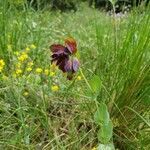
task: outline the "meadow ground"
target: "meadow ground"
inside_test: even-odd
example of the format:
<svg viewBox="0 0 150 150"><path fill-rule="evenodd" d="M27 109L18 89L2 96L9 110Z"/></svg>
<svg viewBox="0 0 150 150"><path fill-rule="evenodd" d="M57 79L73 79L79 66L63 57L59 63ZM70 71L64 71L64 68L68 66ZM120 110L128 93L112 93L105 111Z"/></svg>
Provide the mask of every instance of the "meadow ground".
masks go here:
<svg viewBox="0 0 150 150"><path fill-rule="evenodd" d="M150 68L149 64L150 60L150 16L149 9L143 11L135 10L126 15L119 16L109 15L94 9L83 6L75 13L71 12L67 13L52 12L48 11L35 11L30 9L20 10L13 7L8 8L5 1L0 9L0 108L0 149L7 150L16 149L27 150L38 149L48 150L52 149L65 150L88 150L95 149L100 143L106 146L113 143L116 149L123 150L150 150L150 122L149 118L150 110ZM76 75L72 81L67 80L65 75L58 68L51 64L51 53L49 48L51 44L58 43L63 44L65 38L72 36L77 40L78 50L77 56L80 61L80 68ZM103 123L109 121L111 123L103 126ZM113 123L113 134L112 131L112 125Z"/></svg>

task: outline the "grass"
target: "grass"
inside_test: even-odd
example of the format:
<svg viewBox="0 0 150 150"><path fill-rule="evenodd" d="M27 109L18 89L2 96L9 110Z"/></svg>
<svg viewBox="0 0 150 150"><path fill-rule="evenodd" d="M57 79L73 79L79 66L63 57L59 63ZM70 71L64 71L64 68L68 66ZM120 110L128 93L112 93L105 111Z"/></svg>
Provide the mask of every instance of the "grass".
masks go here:
<svg viewBox="0 0 150 150"><path fill-rule="evenodd" d="M95 101L88 93L89 88L88 83L94 74L100 77L102 83L102 87L97 99L98 102L104 102L107 104L110 116L113 123L113 142L116 149L125 150L132 150L139 149L148 150L150 147L149 142L150 138L149 133L149 117L150 75L150 68L149 64L150 56L149 52L150 46L150 19L149 8L142 12L135 10L124 16L120 17L114 17L102 12L83 6L75 13L63 13L46 11L34 11L30 9L18 10L13 6L9 8L6 0L0 7L0 58L6 62L4 68L0 74L0 149L54 149L89 150L98 145L98 141L97 136L98 128L94 121L93 117L96 110ZM68 81L64 75L57 69L53 76L44 72L40 73L35 72L37 68L47 69L51 73L54 71L50 63L50 54L49 46L54 43L63 43L65 38L69 36L74 37L78 44L78 48L79 56L82 72L78 71L77 76L82 76L81 80ZM24 51L29 57L24 61L18 61L18 57L22 54ZM27 69L29 62L33 62L32 71L28 72ZM55 85L60 89L55 92L50 88ZM17 74L17 69L20 69L23 73ZM32 44L36 45L33 49ZM30 50L26 51L27 46Z"/></svg>

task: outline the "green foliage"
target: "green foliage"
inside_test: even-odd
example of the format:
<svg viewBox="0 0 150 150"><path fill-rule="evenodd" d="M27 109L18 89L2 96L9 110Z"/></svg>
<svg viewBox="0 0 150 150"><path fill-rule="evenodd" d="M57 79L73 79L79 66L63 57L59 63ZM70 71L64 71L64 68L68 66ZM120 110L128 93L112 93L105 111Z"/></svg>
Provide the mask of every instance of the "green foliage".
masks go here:
<svg viewBox="0 0 150 150"><path fill-rule="evenodd" d="M25 0L8 0L9 3L15 5L21 5L25 3L27 1Z"/></svg>
<svg viewBox="0 0 150 150"><path fill-rule="evenodd" d="M100 128L99 132L98 130L98 135L97 135L100 142L104 144L108 144L110 141L112 137L113 133L113 125L111 121L110 120L107 124L103 124Z"/></svg>
<svg viewBox="0 0 150 150"><path fill-rule="evenodd" d="M102 124L107 125L108 124L110 119L109 116L109 115L106 104L102 103L100 103L98 109L95 113L94 118L95 122L99 125L104 125Z"/></svg>
<svg viewBox="0 0 150 150"><path fill-rule="evenodd" d="M100 143L104 144L108 144L110 141L112 137L113 133L113 125L111 121L110 122L109 114L107 108L107 107L104 103L100 103L98 106L98 108L94 116L95 123L100 126L100 130L99 130L97 135Z"/></svg>
<svg viewBox="0 0 150 150"><path fill-rule="evenodd" d="M100 79L99 76L95 75L94 75L89 82L91 89L93 94L97 96L100 92L102 84Z"/></svg>
<svg viewBox="0 0 150 150"><path fill-rule="evenodd" d="M106 145L102 144L99 144L98 148L96 149L99 150L115 150L114 145L110 143L111 144L104 144Z"/></svg>

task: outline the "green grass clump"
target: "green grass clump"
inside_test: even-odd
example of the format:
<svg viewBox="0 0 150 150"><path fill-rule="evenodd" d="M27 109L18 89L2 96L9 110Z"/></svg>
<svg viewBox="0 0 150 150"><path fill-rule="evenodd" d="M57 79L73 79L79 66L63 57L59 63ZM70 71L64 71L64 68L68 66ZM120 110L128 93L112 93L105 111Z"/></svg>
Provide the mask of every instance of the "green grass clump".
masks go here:
<svg viewBox="0 0 150 150"><path fill-rule="evenodd" d="M97 137L98 127L94 120L94 114L97 108L95 101L89 93L89 86L90 80L95 74L100 78L102 86L97 95L97 101L106 103L113 126L113 136L112 140L116 149L125 150L146 149L150 148L149 142L150 138L149 134L150 121L149 123L150 105L150 68L149 64L150 60L150 19L149 8L141 13L135 10L129 14L120 17L116 16L109 16L108 14L83 6L75 13L64 13L44 11L34 11L29 9L19 10L12 6L10 7L5 0L0 7L0 59L5 62L0 72L0 149L68 149L72 150L76 149L89 150L97 146L99 142ZM74 37L78 44L78 48L80 63L80 70L73 81L68 81L65 75L51 64L51 62L49 46L54 43L64 43L64 39L70 36Z"/></svg>

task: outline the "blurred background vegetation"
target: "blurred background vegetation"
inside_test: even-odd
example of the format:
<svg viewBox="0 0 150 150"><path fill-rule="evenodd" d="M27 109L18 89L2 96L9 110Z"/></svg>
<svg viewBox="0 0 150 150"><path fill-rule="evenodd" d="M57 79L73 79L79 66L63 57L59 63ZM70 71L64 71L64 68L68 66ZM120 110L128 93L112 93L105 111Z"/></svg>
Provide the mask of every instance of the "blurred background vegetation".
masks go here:
<svg viewBox="0 0 150 150"><path fill-rule="evenodd" d="M106 10L107 11L112 9L112 5L110 1L111 0L9 0L9 2L10 4L15 6L19 8L20 7L24 6L33 8L35 10L48 9L64 11L72 10L75 11L77 10L80 3L85 2L91 7L98 8L98 9L101 8ZM124 9L128 11L132 7L141 5L148 6L149 0L113 0L115 1L116 11L119 12L124 10Z"/></svg>

